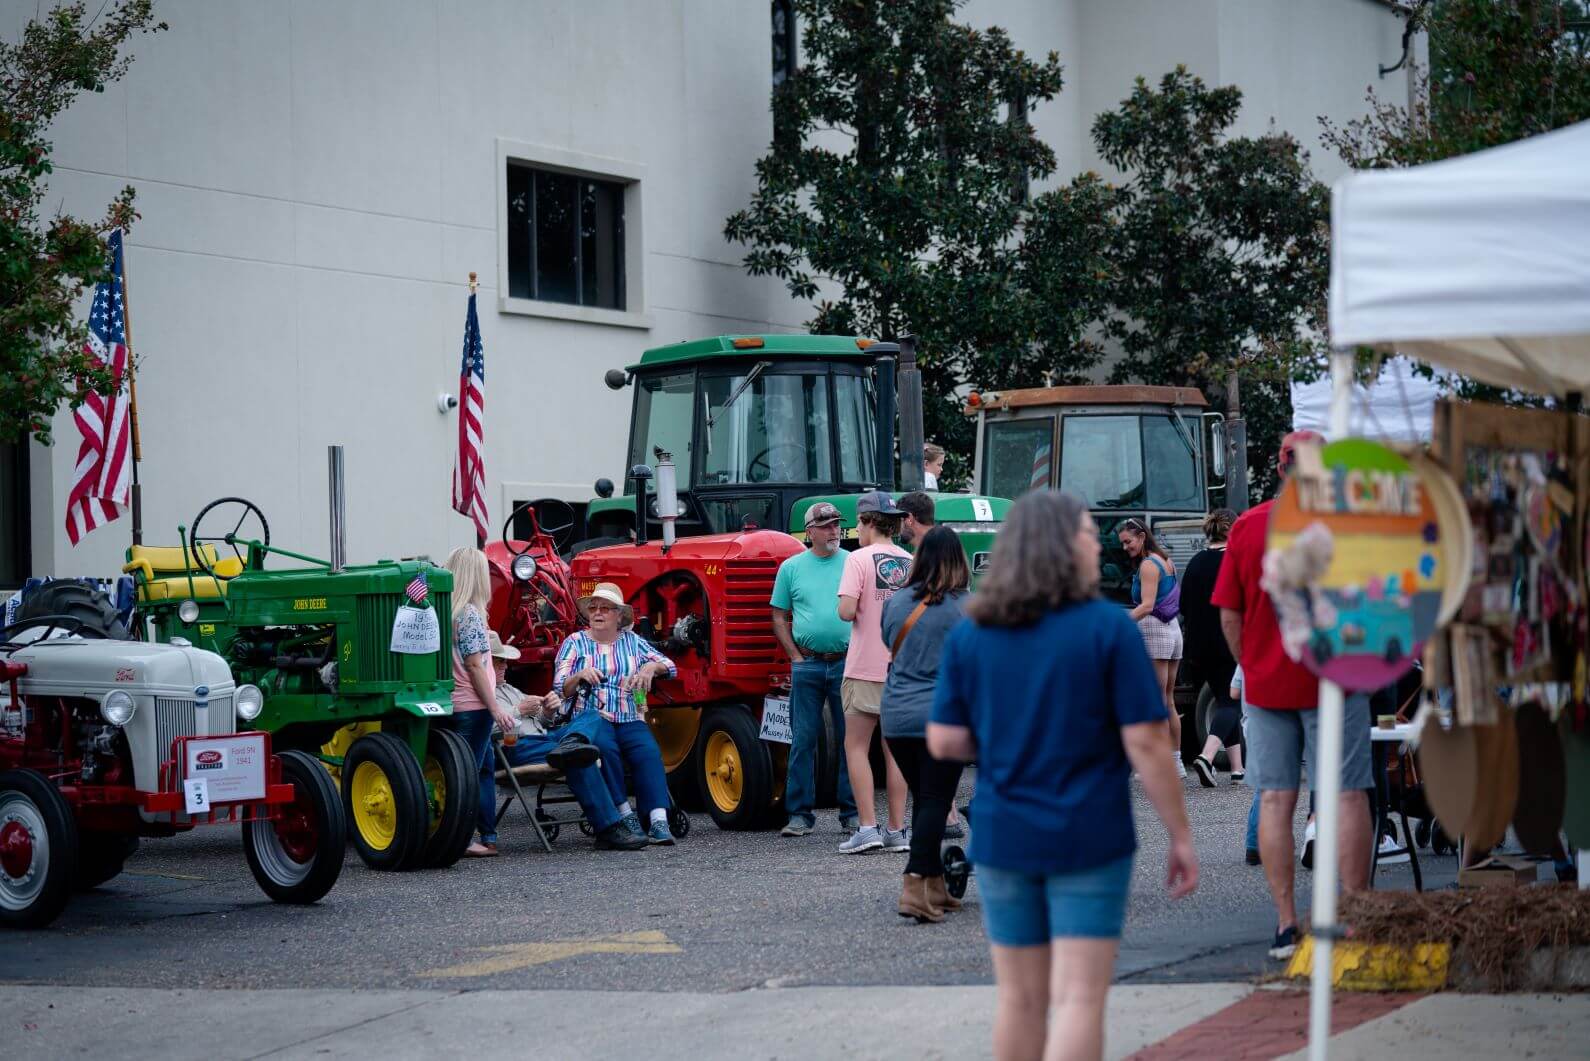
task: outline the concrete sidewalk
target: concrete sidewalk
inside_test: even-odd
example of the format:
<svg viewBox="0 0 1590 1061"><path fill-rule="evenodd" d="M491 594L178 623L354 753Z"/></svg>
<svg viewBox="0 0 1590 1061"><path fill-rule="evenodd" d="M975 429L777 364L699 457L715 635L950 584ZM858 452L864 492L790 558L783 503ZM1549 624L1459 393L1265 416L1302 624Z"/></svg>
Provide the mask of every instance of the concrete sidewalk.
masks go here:
<svg viewBox="0 0 1590 1061"><path fill-rule="evenodd" d="M380 1056L384 1061L468 1053L474 1057L604 1058L640 1054L650 1058L960 1058L989 1056L995 991L990 987L760 989L726 993L560 991L324 990L166 990L7 985L0 988L0 1008L7 1014L0 1055L34 1058L103 1054L128 1059L336 1058ZM1590 996L1356 996L1345 996L1338 1010L1332 1057L1421 1059L1459 1056L1582 1057L1590 1037ZM1109 997L1108 1057L1271 1058L1290 1055L1305 1046L1306 995L1239 984L1116 986Z"/></svg>

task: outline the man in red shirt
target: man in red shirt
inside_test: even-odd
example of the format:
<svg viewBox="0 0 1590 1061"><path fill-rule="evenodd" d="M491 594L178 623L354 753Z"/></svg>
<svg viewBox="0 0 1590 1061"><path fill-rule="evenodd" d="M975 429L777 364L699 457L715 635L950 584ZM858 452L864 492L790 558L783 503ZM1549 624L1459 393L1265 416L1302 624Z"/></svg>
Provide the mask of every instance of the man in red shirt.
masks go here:
<svg viewBox="0 0 1590 1061"><path fill-rule="evenodd" d="M1294 821L1303 760L1314 762L1318 728L1318 682L1311 672L1285 654L1271 600L1260 585L1272 499L1249 510L1234 523L1211 602L1221 609L1222 630L1243 674L1243 711L1249 782L1260 792L1259 851L1279 921L1270 955L1274 958L1290 957L1298 938L1294 888ZM1353 695L1345 704L1338 844L1339 875L1345 891L1366 888L1371 850L1366 790L1373 786L1367 698ZM1282 440L1277 466L1282 478L1290 471L1299 443L1324 441L1316 431L1294 431ZM1310 785L1317 783L1311 766Z"/></svg>

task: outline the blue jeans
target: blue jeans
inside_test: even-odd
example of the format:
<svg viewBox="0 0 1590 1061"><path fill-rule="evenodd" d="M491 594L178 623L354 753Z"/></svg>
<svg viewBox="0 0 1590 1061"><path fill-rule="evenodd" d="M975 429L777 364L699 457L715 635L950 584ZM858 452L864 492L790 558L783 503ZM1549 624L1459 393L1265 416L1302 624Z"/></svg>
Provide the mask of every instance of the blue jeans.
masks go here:
<svg viewBox="0 0 1590 1061"><path fill-rule="evenodd" d="M843 747L845 728L841 691L845 661L840 659L829 662L809 659L791 666L791 711L792 739L788 756L785 806L789 819L802 818L809 824L815 824L814 806L816 797L815 757L825 704L832 719L838 753L838 804L841 818L856 816L857 810L850 783Z"/></svg>
<svg viewBox="0 0 1590 1061"><path fill-rule="evenodd" d="M627 776L634 781L638 810L647 813L653 810L670 808L671 804L665 769L659 747L646 721L611 723L602 719L613 732Z"/></svg>
<svg viewBox="0 0 1590 1061"><path fill-rule="evenodd" d="M1081 871L1055 874L1033 874L978 865L979 893L983 901L985 932L991 943L1009 948L1042 945L1056 938L1086 938L1119 939L1123 927L1134 858L1130 855L1115 861Z"/></svg>
<svg viewBox="0 0 1590 1061"><path fill-rule="evenodd" d="M448 720L449 726L467 742L476 761L479 779L479 803L477 815L477 829L482 843L494 844L498 841L495 826L496 799L495 774L490 737L496 721L491 710L480 709L453 714Z"/></svg>
<svg viewBox="0 0 1590 1061"><path fill-rule="evenodd" d="M565 773L565 781L594 829L600 832L618 823L621 818L616 805L622 797L615 799L611 772L616 772L618 791L622 792L623 776L617 744L602 729L612 730L611 724L594 712L583 712L568 724L545 734L519 736L514 745L504 745L505 756L514 767L545 762L548 754L564 739L572 734L584 735L597 748L602 758L600 768L594 765L570 770Z"/></svg>

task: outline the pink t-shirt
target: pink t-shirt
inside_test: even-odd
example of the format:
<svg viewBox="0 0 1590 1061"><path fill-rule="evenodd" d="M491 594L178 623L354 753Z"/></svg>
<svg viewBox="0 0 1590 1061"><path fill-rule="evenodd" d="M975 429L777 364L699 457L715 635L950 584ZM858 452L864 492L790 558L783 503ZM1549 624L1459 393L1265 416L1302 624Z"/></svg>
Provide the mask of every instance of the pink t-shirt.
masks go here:
<svg viewBox="0 0 1590 1061"><path fill-rule="evenodd" d="M891 657L889 647L883 643L880 626L884 604L906 583L910 568L910 554L892 543L867 546L847 555L838 590L838 596L857 598L857 610L848 647L844 677L879 682L886 681Z"/></svg>

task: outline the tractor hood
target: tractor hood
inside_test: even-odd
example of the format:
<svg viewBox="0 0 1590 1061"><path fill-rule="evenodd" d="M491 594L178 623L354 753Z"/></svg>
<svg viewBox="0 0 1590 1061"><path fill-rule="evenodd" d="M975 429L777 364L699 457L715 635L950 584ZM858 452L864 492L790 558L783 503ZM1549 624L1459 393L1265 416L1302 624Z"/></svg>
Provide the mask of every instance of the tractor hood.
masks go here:
<svg viewBox="0 0 1590 1061"><path fill-rule="evenodd" d="M21 691L32 694L97 697L118 688L134 693L177 698L193 698L198 687L207 686L212 695L231 693L233 678L224 658L203 649L155 643L67 638L58 638L26 645L12 653L9 658L28 665L28 673L20 682Z"/></svg>
<svg viewBox="0 0 1590 1061"><path fill-rule="evenodd" d="M701 563L720 561L770 559L779 561L801 550L802 546L789 535L779 531L755 530L735 533L682 538L664 555L660 540L642 545L618 545L587 550L572 559L571 570L581 593L586 592L594 582L619 579L641 568L693 567Z"/></svg>

